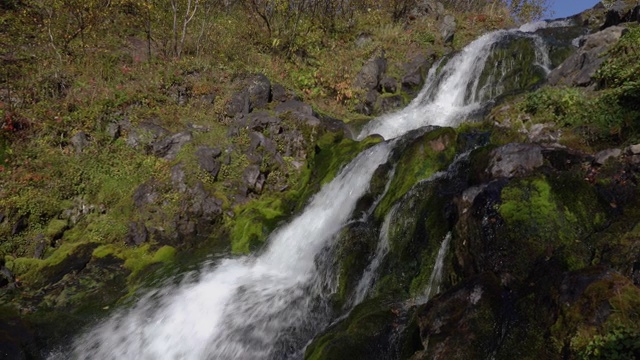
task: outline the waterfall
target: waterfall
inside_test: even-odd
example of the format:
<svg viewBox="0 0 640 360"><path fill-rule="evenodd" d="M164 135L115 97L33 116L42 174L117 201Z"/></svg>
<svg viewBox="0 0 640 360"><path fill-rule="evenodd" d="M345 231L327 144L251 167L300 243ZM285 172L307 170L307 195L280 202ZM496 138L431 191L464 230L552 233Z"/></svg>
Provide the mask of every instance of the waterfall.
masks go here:
<svg viewBox="0 0 640 360"><path fill-rule="evenodd" d="M425 86L413 101L404 109L398 112L385 115L371 121L362 129L357 138L362 139L372 134L380 134L386 139L398 137L407 132L427 125L454 126L464 121L467 116L482 108L484 99L480 92L490 93L494 98L502 94L502 90L485 88L478 89L481 75L485 66L492 66L486 64L487 59L498 44L503 40L509 37L524 37L532 40L534 44L536 53L536 65L542 67L548 74L550 63L548 50L541 38L533 33L541 28L570 26L570 20L547 22L542 21L525 25L518 29L508 30L500 30L485 34L468 45L454 56L444 65L439 62L430 69L425 82Z"/></svg>
<svg viewBox="0 0 640 360"><path fill-rule="evenodd" d="M332 320L327 299L334 288L323 268L336 234L351 217L359 198L365 194L375 170L387 161L395 142L383 142L361 153L313 197L302 213L270 235L267 249L256 255L224 259L192 276L180 284L151 292L131 308L122 310L74 340L69 353L51 354L50 358L109 359L247 359L298 358L303 347L312 337ZM414 101L403 110L371 121L359 135L360 139L372 134L379 134L388 140L427 125L455 125L484 104L476 101L478 78L494 45L507 35L521 33L518 29L487 34L473 42L443 65L439 63L430 70L426 85ZM388 232L394 210L387 215L382 226L378 249L357 290L355 304L363 300L388 249ZM428 297L442 272L442 263L451 234L444 240L434 270L426 296Z"/></svg>
<svg viewBox="0 0 640 360"><path fill-rule="evenodd" d="M206 359L262 359L271 357L283 330L308 326L305 322L316 321L309 313L321 288L315 260L354 210L357 201L366 191L375 169L387 160L391 147L386 143L381 143L361 153L315 196L302 214L270 236L270 245L262 255L227 259L195 281L164 292L158 297L148 297L129 311L125 311L100 325L76 341L73 356L78 358L105 359Z"/></svg>

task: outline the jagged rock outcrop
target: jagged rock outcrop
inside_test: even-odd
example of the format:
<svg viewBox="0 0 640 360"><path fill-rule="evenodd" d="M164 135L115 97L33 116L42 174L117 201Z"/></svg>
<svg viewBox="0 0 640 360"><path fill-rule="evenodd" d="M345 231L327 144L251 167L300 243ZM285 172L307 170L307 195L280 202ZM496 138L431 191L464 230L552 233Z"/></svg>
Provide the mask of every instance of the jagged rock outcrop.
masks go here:
<svg viewBox="0 0 640 360"><path fill-rule="evenodd" d="M607 49L619 39L626 30L624 27L614 26L587 36L581 40L581 46L576 53L571 56L557 68L549 74L548 81L551 85L557 85L580 86L585 87L593 84L593 78L596 71L606 59L605 53Z"/></svg>
<svg viewBox="0 0 640 360"><path fill-rule="evenodd" d="M631 0L610 0L606 6L606 12L604 24L600 28L605 29L609 27L618 25L622 23L640 21L640 6L637 1Z"/></svg>

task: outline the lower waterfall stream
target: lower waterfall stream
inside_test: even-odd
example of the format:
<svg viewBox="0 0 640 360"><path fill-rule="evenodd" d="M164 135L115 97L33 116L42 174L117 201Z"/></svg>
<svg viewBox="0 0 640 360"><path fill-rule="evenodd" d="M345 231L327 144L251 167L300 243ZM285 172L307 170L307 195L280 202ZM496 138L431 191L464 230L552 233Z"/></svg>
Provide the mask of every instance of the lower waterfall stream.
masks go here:
<svg viewBox="0 0 640 360"><path fill-rule="evenodd" d="M388 160L396 142L385 141L362 152L312 198L301 214L272 233L264 250L254 255L223 259L180 284L151 292L130 308L121 310L74 340L70 349L49 358L110 359L297 359L303 357L305 345L340 314L331 314L327 300L335 288L331 269L325 269L334 237L352 217L358 200L367 192L372 177L377 168ZM388 140L401 137L408 132L428 125L455 126L501 93L499 82L500 72L490 75L497 85L480 85L480 76L491 53L500 42L511 37L531 39L536 49L536 66L548 73L548 51L532 32L548 23L514 30L501 30L484 35L470 44L443 64L437 64L430 70L424 89L405 109L373 120L363 128L357 139L378 133ZM366 299L367 292L375 283L375 273L388 245L382 242L366 273L352 297L352 307ZM395 211L391 210L382 226L382 232L387 231ZM426 289L425 297L433 296L437 290L433 270L435 289ZM446 252L451 235L443 240L442 251ZM388 241L382 233L380 241ZM439 260L446 254L438 254Z"/></svg>

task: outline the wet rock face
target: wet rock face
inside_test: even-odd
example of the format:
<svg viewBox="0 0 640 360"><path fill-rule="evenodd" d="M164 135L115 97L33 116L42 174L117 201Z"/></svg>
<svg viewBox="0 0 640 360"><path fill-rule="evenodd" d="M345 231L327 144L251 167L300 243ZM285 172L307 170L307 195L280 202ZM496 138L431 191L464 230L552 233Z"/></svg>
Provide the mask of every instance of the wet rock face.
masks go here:
<svg viewBox="0 0 640 360"><path fill-rule="evenodd" d="M483 358L497 347L499 339L496 335L499 330L503 293L499 279L491 273L486 273L470 279L463 284L452 289L443 295L424 305L417 308L416 314L423 350L417 352L411 359L460 359Z"/></svg>
<svg viewBox="0 0 640 360"><path fill-rule="evenodd" d="M458 134L458 141L444 141L442 136L419 141L419 135L399 145L390 160L395 167L392 185L387 196L397 200L395 209L383 199L377 207L389 210L378 215L378 225L363 221L345 231L338 241L344 248L366 254L371 252L385 215L392 215L388 230L389 250L380 266L378 282L370 291L370 297L356 309L386 302L380 311L391 309L394 316L386 320L397 324L397 332L385 333L388 348L394 350L381 357L363 351L373 345L381 329L373 318L351 315L317 338L308 349L307 358L328 359L339 353L367 354L370 358L409 359L551 358L578 356L598 329L606 329L617 321L634 324L636 315L621 320L612 308L640 303L640 291L634 284L638 277L640 246L636 210L618 211L637 203L635 186L639 169L633 165L634 147L592 155L555 147L530 144L485 145L491 138L485 132L476 137ZM398 198L393 192L402 186L402 179L412 174L403 170L404 158L415 159L417 163L428 163L412 144L421 144L430 151L443 153L455 143L458 149L476 148L467 162L460 160L449 165L447 174L429 181L408 181L412 184L405 195ZM434 266L434 259L443 236L448 230L453 234L451 248L445 258L441 293L422 305L420 299ZM340 299L351 293L357 281L350 272L341 273ZM360 273L362 265L346 256L339 266ZM349 331L356 324L372 329L368 335ZM620 292L628 295L623 305L617 304ZM379 177L390 169L381 166Z"/></svg>

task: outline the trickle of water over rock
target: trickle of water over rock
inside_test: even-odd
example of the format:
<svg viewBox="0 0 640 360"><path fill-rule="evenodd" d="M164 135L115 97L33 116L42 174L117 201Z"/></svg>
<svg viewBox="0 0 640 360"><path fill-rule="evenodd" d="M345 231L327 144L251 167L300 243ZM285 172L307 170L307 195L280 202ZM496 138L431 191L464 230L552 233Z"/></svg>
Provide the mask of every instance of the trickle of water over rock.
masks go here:
<svg viewBox="0 0 640 360"><path fill-rule="evenodd" d="M361 153L315 196L301 214L269 236L269 247L259 255L225 259L181 284L152 292L131 308L123 310L76 339L68 353L52 354L50 358L113 359L268 359L299 358L304 345L329 323L336 314L332 314L327 299L335 289L331 281L335 276L330 269L324 269L335 235L351 217L357 202L367 191L372 177L378 166L387 162L395 143L386 141ZM496 44L510 37L536 38L519 30L490 32L473 42L443 65L439 64L430 70L425 88L406 109L371 121L362 131L359 138L378 133L388 140L427 125L455 125L484 106L484 96L479 96L479 80L487 61ZM363 300L389 244L382 239L355 295L354 305ZM434 270L426 296L430 296L443 270ZM444 240L438 258L441 265L450 238L449 234ZM394 215L392 210L387 216L381 230L383 238ZM500 96L500 90L487 90L486 85L482 88L492 96ZM545 52L539 41L533 41L536 51ZM545 60L542 55L538 59L544 67Z"/></svg>
<svg viewBox="0 0 640 360"><path fill-rule="evenodd" d="M444 260L448 250L452 235L449 231L442 242L437 255L432 272L430 276L429 282L427 287L422 295L416 299L416 304L426 303L433 295L437 294L440 290L440 286L442 279L444 264Z"/></svg>
<svg viewBox="0 0 640 360"><path fill-rule="evenodd" d="M388 213L387 213L380 229L379 240L374 256L371 262L367 267L356 287L355 293L352 304L360 304L366 297L373 284L376 279L377 271L386 255L389 251L389 235L390 225L396 212L397 205L394 205Z"/></svg>

